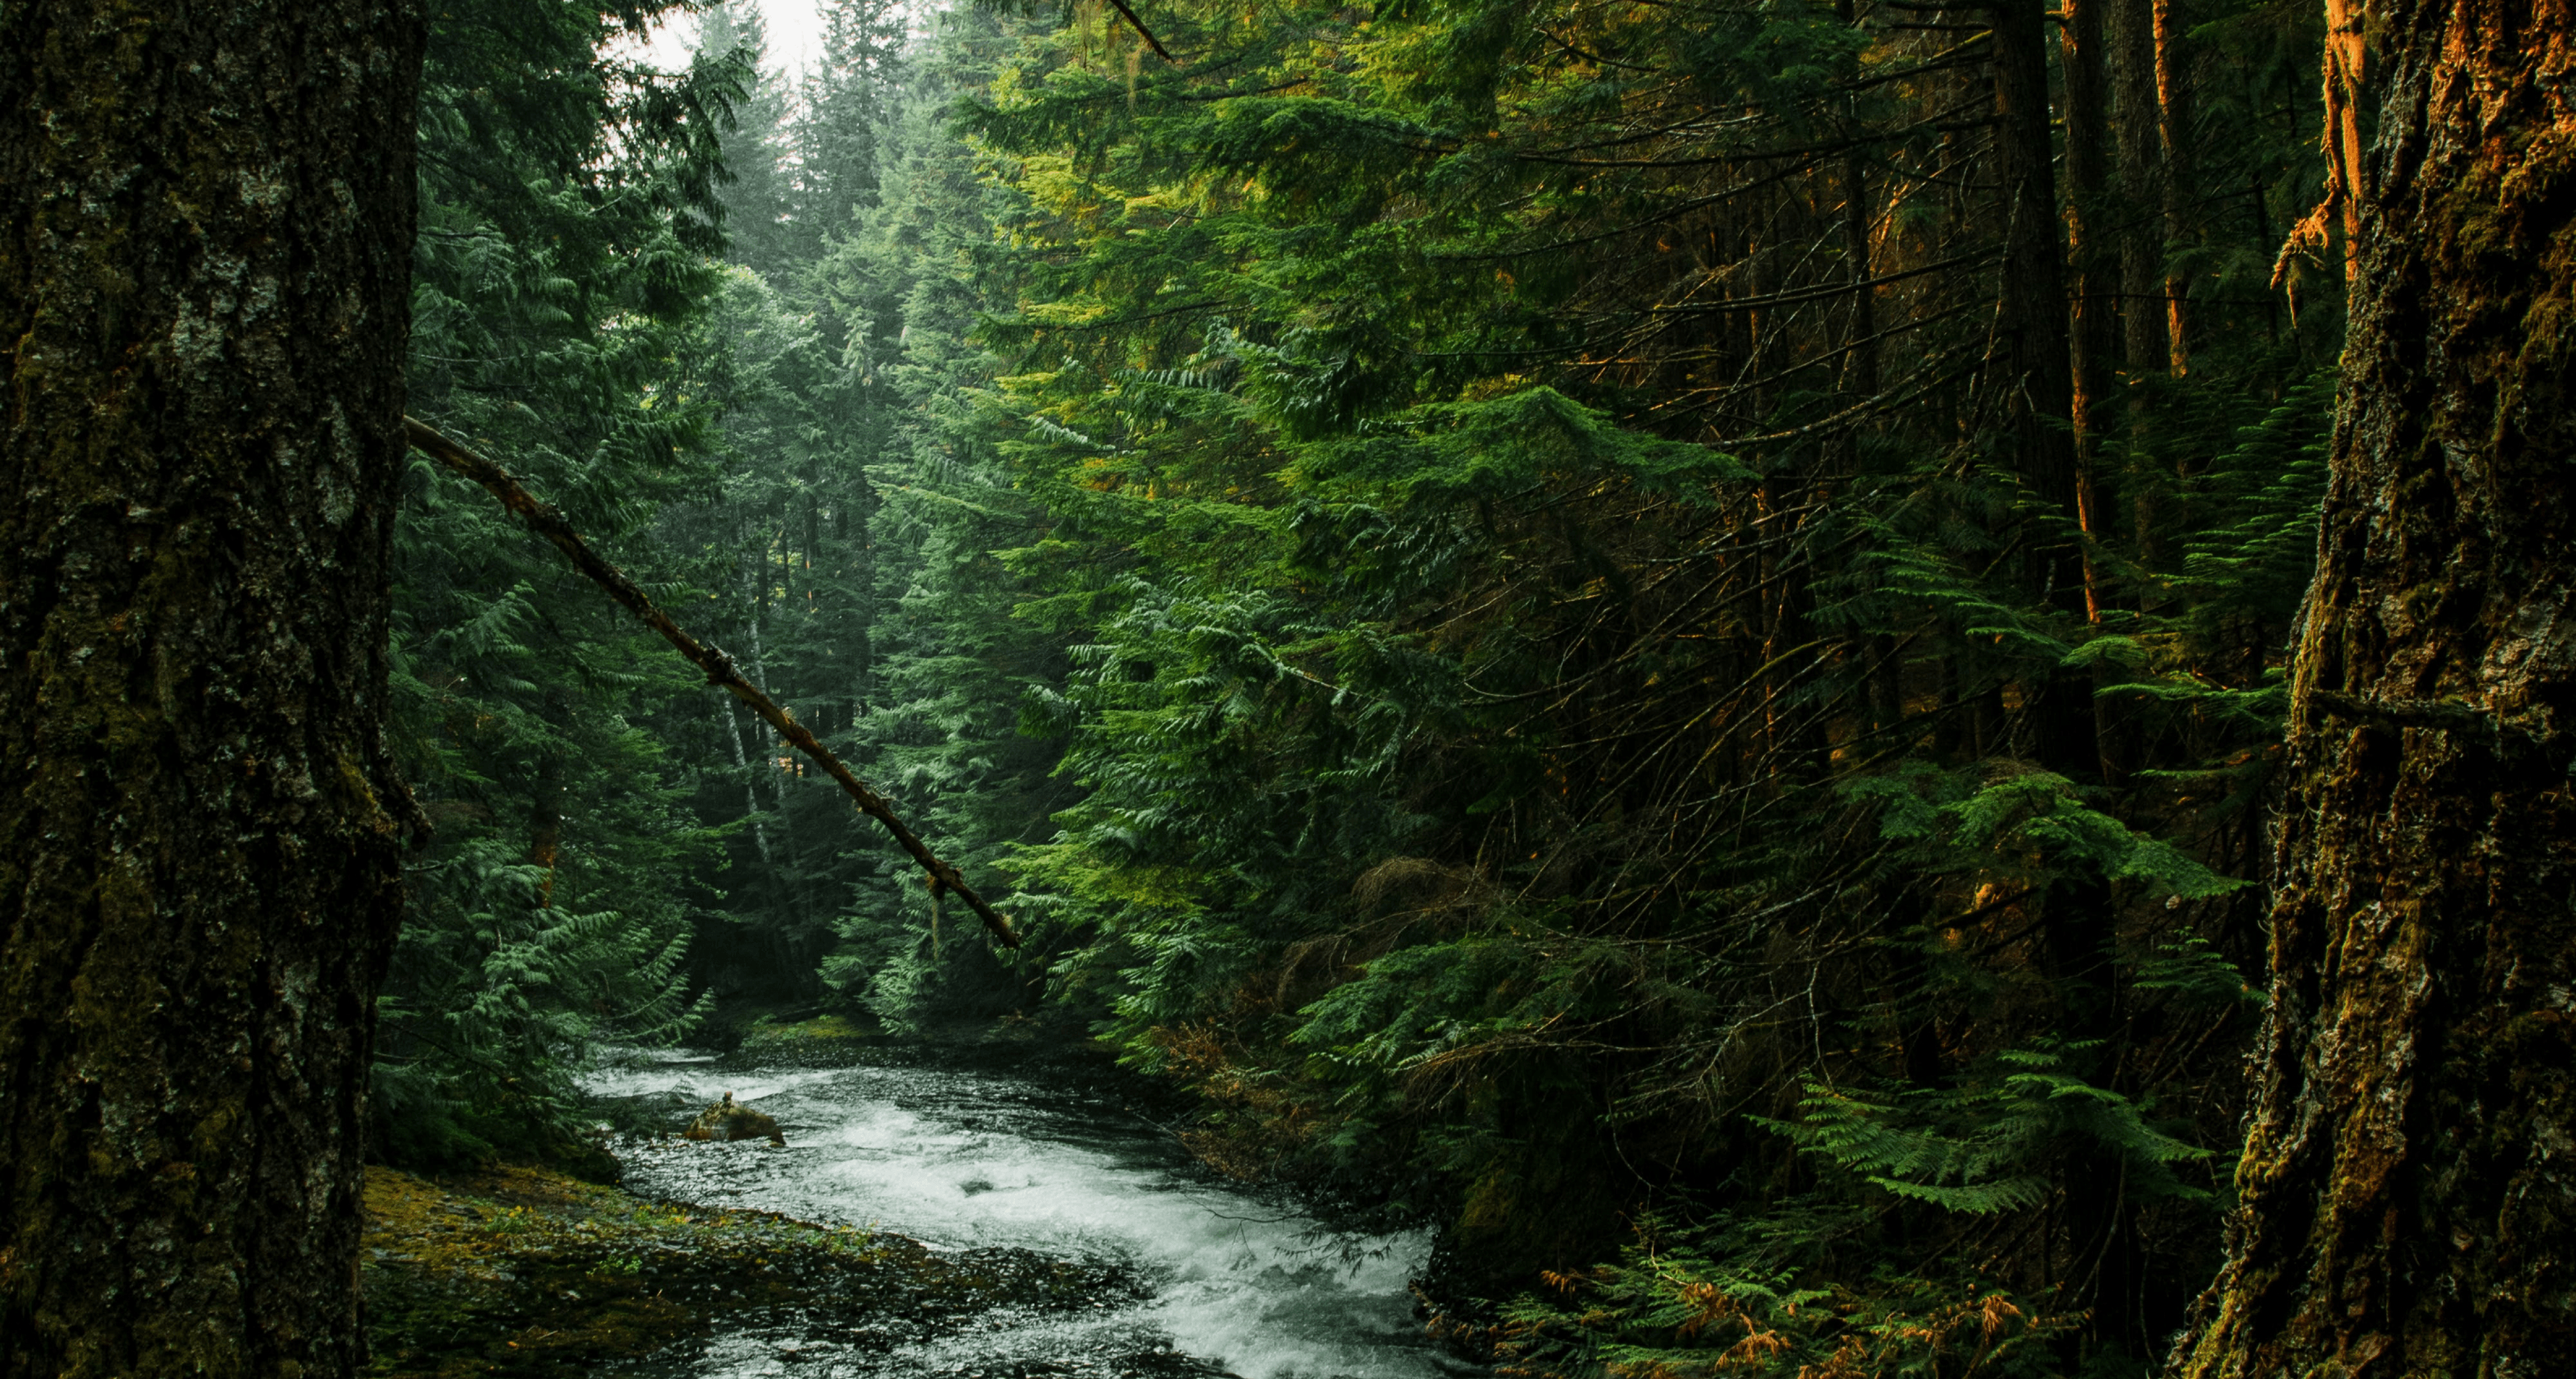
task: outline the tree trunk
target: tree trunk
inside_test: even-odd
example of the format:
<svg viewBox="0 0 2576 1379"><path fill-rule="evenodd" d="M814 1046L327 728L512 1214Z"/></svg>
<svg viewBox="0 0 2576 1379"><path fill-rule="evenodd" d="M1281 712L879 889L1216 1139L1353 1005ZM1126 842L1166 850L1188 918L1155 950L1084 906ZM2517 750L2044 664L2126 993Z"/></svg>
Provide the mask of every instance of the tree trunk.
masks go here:
<svg viewBox="0 0 2576 1379"><path fill-rule="evenodd" d="M2340 183L2341 227L2344 233L2345 278L2348 283L2358 275L2361 207L2356 187L2350 184L2363 163L2359 105L2367 90L2367 46L2362 5L2356 0L2326 0L2327 31L2322 92L2326 126L2322 141L2328 154L2329 176Z"/></svg>
<svg viewBox="0 0 2576 1379"><path fill-rule="evenodd" d="M2132 377L2168 369L2169 359L2162 291L2165 250L2161 206L2161 100L2158 90L2155 0L2114 0L2109 11L2116 114L2113 121L2118 158L2122 217L2130 226L2124 238L2121 283L2124 363Z"/></svg>
<svg viewBox="0 0 2576 1379"><path fill-rule="evenodd" d="M2274 974L2225 1265L2174 1359L2180 1376L2542 1374L2576 1350L2567 1268L2576 1232L2576 1102L2567 1075L2576 1062L2576 801L2570 798L2571 727L2558 719L2576 705L2576 494L2568 380L2576 343L2576 27L2564 4L2394 2L2372 11L2385 66L2379 139L2360 180L2363 234L2320 548L2293 684L2292 791L2279 840L2271 951Z"/></svg>
<svg viewBox="0 0 2576 1379"><path fill-rule="evenodd" d="M1996 346L1988 368L2001 393L2014 467L2025 484L2074 526L2085 527L2087 490L2071 425L2075 403L2063 240L2052 153L2045 16L2040 0L2014 0L1991 7L1997 122L1995 136L2006 232ZM2092 774L2098 755L2089 671L2061 669L2044 673L2024 687L2024 727L2031 755L2052 763L2085 762L2075 773ZM2036 542L2034 582L2050 603L2079 615L2091 612L2089 563L2079 542L2049 534Z"/></svg>
<svg viewBox="0 0 2576 1379"><path fill-rule="evenodd" d="M746 801L746 816L750 822L756 850L765 868L775 867L765 828L764 813L757 798L754 782L758 776L742 743L739 726L734 718L732 705L729 700L720 710L724 733L737 767L742 775Z"/></svg>
<svg viewBox="0 0 2576 1379"><path fill-rule="evenodd" d="M551 908L551 896L555 885L562 833L562 808L565 796L565 765L562 755L549 746L537 760L531 792L530 864L541 871L538 894L539 908Z"/></svg>
<svg viewBox="0 0 2576 1379"><path fill-rule="evenodd" d="M384 747L390 540L398 473L414 203L414 107L423 25L402 0L140 6L16 0L0 7L0 356L9 406L0 421L0 1013L0 1375L349 1375L361 1356L356 1271L361 1125L378 984L399 917L399 848L413 814Z"/></svg>
<svg viewBox="0 0 2576 1379"><path fill-rule="evenodd" d="M2161 542L2168 519L2166 486L2154 469L2138 462L2153 451L2155 391L2141 380L2167 371L2171 363L2165 293L2165 222L2162 213L2162 102L2159 94L2156 0L2112 0L2108 13L2120 214L2127 227L2119 250L2123 369L2127 382L2127 423L2133 445L2128 473L2133 556L2139 568L2161 572L2167 557ZM2140 607L2151 612L2161 604L2159 583L2149 578L2138 583Z"/></svg>
<svg viewBox="0 0 2576 1379"><path fill-rule="evenodd" d="M2077 513L2076 454L2069 426L2073 397L2063 245L2053 164L2044 18L2040 0L2008 0L1991 8L1998 122L1995 134L2006 228L2001 309L1995 356L1989 363L1991 385L2001 389L2017 470L2032 489L2072 519ZM2081 598L2080 572L2071 547L2060 551L2059 593Z"/></svg>
<svg viewBox="0 0 2576 1379"><path fill-rule="evenodd" d="M2190 346L2188 280L2173 269L2169 256L2188 239L2195 214L2191 203L2197 187L2194 127L2196 122L2195 95L2188 56L2183 47L2185 28L2177 0L2151 0L2162 170L2159 187L2167 260L2164 282L2169 373L2179 378L2188 372Z"/></svg>
<svg viewBox="0 0 2576 1379"><path fill-rule="evenodd" d="M2107 144L2108 103L2103 72L2102 0L2065 0L2061 29L2061 67L2064 91L2064 165L2067 181L2067 256L2073 279L2070 337L2079 516L2087 532L2100 536L2094 491L2094 468L2118 344L2115 310L2119 258L2105 226L2110 219ZM2088 611L2098 616L2099 583L2088 570Z"/></svg>
<svg viewBox="0 0 2576 1379"><path fill-rule="evenodd" d="M2121 255L2108 225L2112 222L2103 0L2064 0L2061 23L2061 64L2064 92L2064 165L2067 175L2068 260L2073 272L2070 336L2078 523L2088 538L2083 563L2084 609L2088 622L2100 623L2109 597L2099 553L2110 532L2113 499L2105 493L2101 439L2113 413L2109 404L2120 339L2117 316ZM2119 696L2089 695L2098 772L2107 784L2122 784L2131 769L2131 734ZM2094 691L2112 671L2106 669L2095 676Z"/></svg>

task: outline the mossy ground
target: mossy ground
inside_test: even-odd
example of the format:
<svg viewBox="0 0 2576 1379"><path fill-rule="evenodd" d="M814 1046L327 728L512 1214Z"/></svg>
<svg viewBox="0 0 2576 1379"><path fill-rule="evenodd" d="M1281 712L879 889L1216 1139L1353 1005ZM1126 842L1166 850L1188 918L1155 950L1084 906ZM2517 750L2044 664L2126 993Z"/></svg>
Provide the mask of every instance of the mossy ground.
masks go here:
<svg viewBox="0 0 2576 1379"><path fill-rule="evenodd" d="M928 1338L995 1308L1084 1308L1106 1295L1135 1296L1137 1284L1108 1270L999 1249L944 1256L900 1236L808 1224L766 1213L710 1210L652 1202L545 1170L505 1167L434 1181L379 1167L368 1171L363 1266L375 1376L568 1375L610 1370L738 1319L790 1310L844 1344L889 1346Z"/></svg>
<svg viewBox="0 0 2576 1379"><path fill-rule="evenodd" d="M844 1045L883 1038L881 1029L841 1014L828 1014L791 1023L774 1023L766 1017L755 1020L744 1031L742 1046L743 1052L767 1054L782 1047L790 1048L820 1044Z"/></svg>

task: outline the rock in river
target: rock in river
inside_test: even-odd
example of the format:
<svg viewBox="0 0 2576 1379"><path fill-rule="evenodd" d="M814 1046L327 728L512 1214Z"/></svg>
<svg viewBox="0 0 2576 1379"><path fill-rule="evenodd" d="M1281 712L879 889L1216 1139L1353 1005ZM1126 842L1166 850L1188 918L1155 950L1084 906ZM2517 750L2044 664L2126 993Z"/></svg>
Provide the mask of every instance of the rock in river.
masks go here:
<svg viewBox="0 0 2576 1379"><path fill-rule="evenodd" d="M736 1103L727 1091L720 1102L709 1107L682 1133L685 1139L700 1141L735 1141L764 1138L774 1145L784 1146L785 1142L778 1123L770 1116Z"/></svg>

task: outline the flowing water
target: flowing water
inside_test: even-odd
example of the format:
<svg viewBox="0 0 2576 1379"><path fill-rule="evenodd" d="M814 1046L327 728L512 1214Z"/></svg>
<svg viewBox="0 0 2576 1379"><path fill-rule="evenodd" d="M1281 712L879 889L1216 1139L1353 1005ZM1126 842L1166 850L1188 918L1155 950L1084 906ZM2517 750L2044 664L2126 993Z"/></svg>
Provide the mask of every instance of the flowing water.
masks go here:
<svg viewBox="0 0 2576 1379"><path fill-rule="evenodd" d="M587 1081L603 1105L679 1118L727 1093L780 1121L788 1146L631 1140L620 1147L629 1189L647 1197L776 1212L815 1223L869 1226L909 1236L944 1252L1021 1250L1102 1267L1120 1281L1081 1311L1003 1309L933 1338L869 1346L813 1333L794 1315L758 1318L653 1366L671 1376L825 1375L1097 1376L1241 1375L1246 1379L1421 1379L1466 1371L1424 1339L1406 1286L1430 1248L1427 1233L1370 1237L1327 1229L1300 1211L1196 1174L1169 1135L1129 1107L1120 1079L1065 1060L1009 1064L883 1051L861 1066L799 1067L684 1052L612 1056Z"/></svg>

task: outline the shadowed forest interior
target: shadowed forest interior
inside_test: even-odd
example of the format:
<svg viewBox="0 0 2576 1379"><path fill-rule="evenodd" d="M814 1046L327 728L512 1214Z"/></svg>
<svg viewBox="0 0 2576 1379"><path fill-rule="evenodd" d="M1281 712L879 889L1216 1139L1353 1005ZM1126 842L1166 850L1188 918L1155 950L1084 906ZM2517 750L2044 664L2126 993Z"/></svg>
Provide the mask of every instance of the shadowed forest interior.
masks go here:
<svg viewBox="0 0 2576 1379"><path fill-rule="evenodd" d="M2217 1269L2266 977L2264 914L2295 620L2314 565L2351 240L2323 150L2370 121L2322 70L2330 19L2312 0L2069 0L2058 10L1870 0L1171 4L908 8L829 0L817 59L785 72L753 8L444 0L424 69L409 412L499 460L865 777L1027 937L1001 950L814 770L461 478L413 455L397 527L394 745L436 837L406 862L407 916L380 1005L373 1154L405 1168L590 1155L573 1080L598 1046L710 1042L826 1013L902 1035L1023 1022L1195 1091L1190 1149L1227 1175L1297 1185L1340 1219L1439 1232L1425 1295L1437 1330L1522 1372L2144 1375ZM655 22L698 31L686 66L649 56Z"/></svg>

